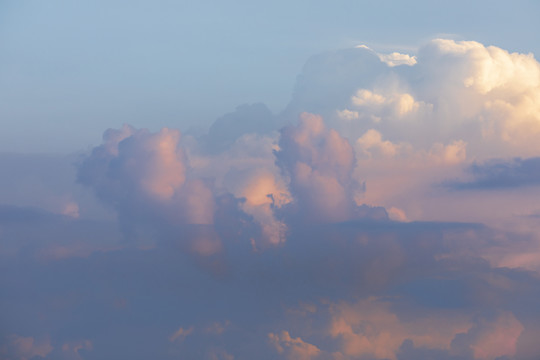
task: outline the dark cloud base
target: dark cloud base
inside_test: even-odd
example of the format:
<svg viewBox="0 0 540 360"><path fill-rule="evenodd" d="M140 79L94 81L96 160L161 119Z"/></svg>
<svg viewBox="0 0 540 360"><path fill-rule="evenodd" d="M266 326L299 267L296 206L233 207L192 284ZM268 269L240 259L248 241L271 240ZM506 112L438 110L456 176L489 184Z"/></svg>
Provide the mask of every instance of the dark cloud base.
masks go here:
<svg viewBox="0 0 540 360"><path fill-rule="evenodd" d="M6 359L17 358L9 339L12 334L39 339L48 338L53 349L45 359L149 359L215 359L220 354L234 355L234 359L274 359L280 356L268 341L268 334L285 330L321 348L320 359L340 349L340 340L329 336L326 330L330 325L330 304L342 302L352 303L372 298L389 303L393 312L402 320L458 309L459 313L479 319L491 319L502 311L510 311L525 327L519 341L525 342L540 324L540 281L536 275L525 271L492 267L478 256L478 250L493 244L494 232L482 225L454 223L398 223L387 221L358 221L316 226L291 226L284 245L261 252L253 252L248 236L223 239L223 252L199 259L183 251L183 230L177 238L160 239L151 250L119 245L121 236L110 226L100 234L89 231L90 223L59 216L37 215L31 210L18 209L20 216L1 216L4 239L14 233L22 239L22 228L28 229L27 243L1 255L0 337L2 342L0 353ZM470 359L472 355L466 341L475 334L462 334L464 346L455 343L450 351L415 347L413 341L405 340L396 355L399 360L420 359ZM46 257L47 249L58 245L58 234L67 234L74 239L85 237L90 232L87 242L94 242L96 249L60 258ZM92 345L69 354L69 345L84 340L90 341ZM171 337L180 327L190 333L171 342ZM302 315L302 304L313 304L318 310ZM43 216L51 216L45 225Z"/></svg>

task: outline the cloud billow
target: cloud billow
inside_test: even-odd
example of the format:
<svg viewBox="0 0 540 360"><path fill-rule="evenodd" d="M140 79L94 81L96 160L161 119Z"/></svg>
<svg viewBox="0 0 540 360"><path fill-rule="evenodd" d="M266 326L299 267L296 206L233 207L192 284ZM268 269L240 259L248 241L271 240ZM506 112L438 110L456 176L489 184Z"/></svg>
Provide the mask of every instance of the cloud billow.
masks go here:
<svg viewBox="0 0 540 360"><path fill-rule="evenodd" d="M326 128L321 117L306 113L301 116L299 125L282 128L279 144L280 149L275 152L277 164L289 180L291 193L295 199L296 212L305 220L315 222L341 222L361 217L359 208L355 201L356 193L361 190L359 185L352 176L356 162L353 150L347 139L340 136L335 130ZM383 208L369 210L363 217L377 219L383 219L387 217Z"/></svg>
<svg viewBox="0 0 540 360"><path fill-rule="evenodd" d="M81 184L91 187L100 199L115 209L127 238L137 237L137 232L142 231L159 238L172 239L187 243L190 251L204 255L209 255L220 251L222 246L220 238L216 231L215 213L223 213L219 206L233 206L229 213L235 213L236 203L228 201L214 193L211 181L192 177L184 150L180 143L180 134L178 130L163 129L157 133L151 133L146 130L138 130L126 125L120 130L108 130L104 136L104 144L95 148L79 167L78 179Z"/></svg>

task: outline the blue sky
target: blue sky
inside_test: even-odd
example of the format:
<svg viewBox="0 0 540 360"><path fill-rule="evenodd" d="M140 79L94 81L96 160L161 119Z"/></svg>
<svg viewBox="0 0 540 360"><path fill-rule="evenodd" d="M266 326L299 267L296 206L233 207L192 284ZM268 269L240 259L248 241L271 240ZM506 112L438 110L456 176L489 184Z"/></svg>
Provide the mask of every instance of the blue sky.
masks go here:
<svg viewBox="0 0 540 360"><path fill-rule="evenodd" d="M340 1L329 3L325 1L236 1L230 2L208 1L110 1L74 2L54 0L44 1L7 1L0 3L0 99L0 117L4 126L0 139L0 151L33 153L40 152L73 152L99 143L101 131L108 127L117 127L126 122L137 126L157 129L163 126L173 126L185 130L192 127L205 129L218 117L244 103L264 102L275 112L281 111L289 101L296 77L309 57L320 52L366 44L377 50L405 50L412 52L432 38L439 36L478 41L499 46L510 51L540 53L536 37L538 26L535 16L540 10L537 1L456 1L452 2Z"/></svg>

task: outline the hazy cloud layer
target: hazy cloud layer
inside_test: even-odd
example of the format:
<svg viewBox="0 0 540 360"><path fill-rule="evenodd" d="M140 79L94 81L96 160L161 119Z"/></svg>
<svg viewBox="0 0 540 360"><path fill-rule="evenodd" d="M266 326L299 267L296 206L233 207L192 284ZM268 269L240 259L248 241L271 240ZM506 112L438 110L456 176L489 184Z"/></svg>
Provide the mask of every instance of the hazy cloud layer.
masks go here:
<svg viewBox="0 0 540 360"><path fill-rule="evenodd" d="M202 359L224 358L249 359L256 352L261 359L287 358L354 359L405 359L412 354L436 354L449 359L495 359L499 357L530 359L540 350L534 340L538 336L540 315L536 307L540 287L536 275L524 271L493 268L477 254L483 249L492 245L493 231L477 225L430 223L372 223L363 221L332 225L298 226L290 229L287 243L279 247L255 253L249 243L228 239L218 272L190 260L174 240L160 243L152 249L138 249L128 245L79 257L42 258L36 248L56 245L54 236L29 243L17 257L2 255L2 308L10 307L12 311L3 313L2 346L4 357L19 359L31 353L57 359L96 359L110 356L143 359L148 357ZM71 220L73 226L85 231L81 220Z"/></svg>

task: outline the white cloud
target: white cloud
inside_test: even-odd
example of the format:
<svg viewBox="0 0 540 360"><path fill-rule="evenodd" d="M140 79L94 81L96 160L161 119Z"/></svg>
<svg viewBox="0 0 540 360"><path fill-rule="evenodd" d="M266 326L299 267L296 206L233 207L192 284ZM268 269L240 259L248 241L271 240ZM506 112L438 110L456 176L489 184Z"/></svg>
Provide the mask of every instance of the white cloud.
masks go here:
<svg viewBox="0 0 540 360"><path fill-rule="evenodd" d="M357 45L356 48L369 50L375 53L379 57L380 61L384 63L390 67L393 67L403 65L413 66L417 63L416 56L412 56L408 54L403 54L398 52L394 52L387 54L378 53L373 50L367 46L362 44L363 45Z"/></svg>
<svg viewBox="0 0 540 360"><path fill-rule="evenodd" d="M510 53L495 46L485 46L477 42L436 39L419 48L417 56L413 57L397 53L385 55L388 62L402 60L416 63L412 66L381 66L373 60L373 55L381 56L365 46L358 47L344 54L339 52L325 54L322 60L312 62L309 72L302 74L301 82L310 84L309 90L299 86L289 107L320 114L343 135L353 141L371 128L383 133L394 142L405 142L427 151L435 143L445 144L460 140L469 144L468 155L478 158L509 156L529 156L539 153L540 147L536 139L540 133L540 65L531 54ZM356 68L350 67L351 58L358 62Z"/></svg>
<svg viewBox="0 0 540 360"><path fill-rule="evenodd" d="M397 52L393 52L389 54L378 54L380 59L389 66L391 67L403 65L414 66L417 62L416 58L417 57L406 54L402 54Z"/></svg>
<svg viewBox="0 0 540 360"><path fill-rule="evenodd" d="M353 111L345 109L343 110L339 110L337 111L338 117L342 118L341 119L350 121L351 120L355 120L359 118L359 114L358 111Z"/></svg>

